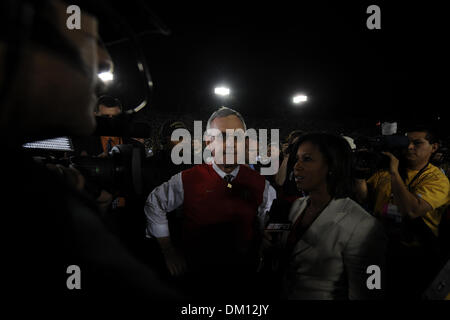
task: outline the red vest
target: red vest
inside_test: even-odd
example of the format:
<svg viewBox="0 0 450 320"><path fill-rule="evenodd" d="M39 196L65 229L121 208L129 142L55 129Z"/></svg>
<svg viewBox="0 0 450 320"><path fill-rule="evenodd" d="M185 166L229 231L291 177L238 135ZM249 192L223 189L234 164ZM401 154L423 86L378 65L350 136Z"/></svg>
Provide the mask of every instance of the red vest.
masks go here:
<svg viewBox="0 0 450 320"><path fill-rule="evenodd" d="M265 178L256 171L241 165L237 177L231 182L232 188L228 188L225 180L218 175L211 165L201 164L182 172L182 178L184 191L183 224L183 244L188 254L203 255L207 254L212 256L216 254L222 257L234 257L238 254L245 254L254 240L255 224L259 206L262 202L265 185Z"/></svg>

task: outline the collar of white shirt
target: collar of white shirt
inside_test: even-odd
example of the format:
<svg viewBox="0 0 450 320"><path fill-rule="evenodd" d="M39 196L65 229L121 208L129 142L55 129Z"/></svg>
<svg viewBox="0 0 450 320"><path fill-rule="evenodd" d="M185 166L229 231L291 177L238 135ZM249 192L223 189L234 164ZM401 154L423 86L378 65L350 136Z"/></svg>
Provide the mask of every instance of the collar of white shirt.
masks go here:
<svg viewBox="0 0 450 320"><path fill-rule="evenodd" d="M212 162L212 166L213 168L219 176L223 179L227 173L223 172L214 162ZM233 176L232 180L234 180L236 177L239 171L240 166L239 165L230 173L227 174Z"/></svg>

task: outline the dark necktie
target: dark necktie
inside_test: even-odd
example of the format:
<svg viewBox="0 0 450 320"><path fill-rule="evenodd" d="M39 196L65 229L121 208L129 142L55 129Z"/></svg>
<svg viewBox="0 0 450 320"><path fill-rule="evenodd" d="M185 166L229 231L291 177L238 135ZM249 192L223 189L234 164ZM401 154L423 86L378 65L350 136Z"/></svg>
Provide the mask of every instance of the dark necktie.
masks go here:
<svg viewBox="0 0 450 320"><path fill-rule="evenodd" d="M228 188L232 188L231 181L233 177L232 175L225 175L224 178L225 182L226 180L227 186Z"/></svg>

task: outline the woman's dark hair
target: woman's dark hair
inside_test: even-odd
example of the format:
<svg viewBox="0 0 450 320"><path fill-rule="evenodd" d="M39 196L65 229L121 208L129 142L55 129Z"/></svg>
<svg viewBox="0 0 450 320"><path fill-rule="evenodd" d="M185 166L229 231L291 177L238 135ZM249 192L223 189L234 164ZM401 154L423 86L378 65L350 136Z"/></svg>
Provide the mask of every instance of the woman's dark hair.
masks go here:
<svg viewBox="0 0 450 320"><path fill-rule="evenodd" d="M328 193L334 198L340 198L351 197L353 188L352 159L351 161L352 155L351 148L348 142L342 137L334 134L322 132L311 132L301 135L295 145L296 152L302 143L306 142L310 142L317 147L324 157L328 166L327 183Z"/></svg>

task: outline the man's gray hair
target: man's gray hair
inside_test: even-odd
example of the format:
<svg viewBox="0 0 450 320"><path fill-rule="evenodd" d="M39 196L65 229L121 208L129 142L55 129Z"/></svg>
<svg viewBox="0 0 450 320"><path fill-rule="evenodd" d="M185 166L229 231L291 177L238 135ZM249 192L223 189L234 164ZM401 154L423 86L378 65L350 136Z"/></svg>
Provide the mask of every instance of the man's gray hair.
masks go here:
<svg viewBox="0 0 450 320"><path fill-rule="evenodd" d="M240 113L230 108L226 107L221 107L213 113L208 120L206 129L208 130L211 128L211 124L214 119L219 118L226 117L232 115L233 115L239 118L243 124L244 130L245 132L247 129L244 119Z"/></svg>

